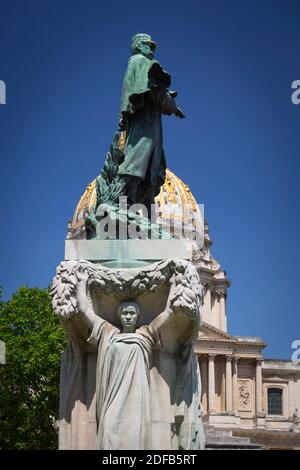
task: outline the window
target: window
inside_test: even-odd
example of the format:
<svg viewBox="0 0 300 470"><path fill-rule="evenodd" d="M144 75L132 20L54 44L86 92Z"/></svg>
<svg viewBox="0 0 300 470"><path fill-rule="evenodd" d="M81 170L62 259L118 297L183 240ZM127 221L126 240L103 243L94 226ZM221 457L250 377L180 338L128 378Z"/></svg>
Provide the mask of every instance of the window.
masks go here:
<svg viewBox="0 0 300 470"><path fill-rule="evenodd" d="M271 415L282 415L282 389L276 388L269 388L268 391L268 414Z"/></svg>

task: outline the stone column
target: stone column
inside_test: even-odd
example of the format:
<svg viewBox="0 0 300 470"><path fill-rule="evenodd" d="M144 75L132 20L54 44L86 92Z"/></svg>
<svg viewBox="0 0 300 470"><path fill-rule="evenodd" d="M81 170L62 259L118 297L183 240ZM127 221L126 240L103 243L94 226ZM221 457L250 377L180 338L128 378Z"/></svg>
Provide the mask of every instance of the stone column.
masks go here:
<svg viewBox="0 0 300 470"><path fill-rule="evenodd" d="M294 392L294 388L295 376L291 375L289 376L288 377L288 399L289 403L288 408L289 413L288 414L289 417L292 417L294 412L295 412L295 405ZM283 400L283 404L284 406L284 402ZM284 410L283 408L283 412L284 414Z"/></svg>
<svg viewBox="0 0 300 470"><path fill-rule="evenodd" d="M217 291L212 291L211 294L211 304L212 306L210 316L210 321L209 323L213 325L215 327L219 329L220 329L220 309L219 296Z"/></svg>
<svg viewBox="0 0 300 470"><path fill-rule="evenodd" d="M262 360L263 359L259 358L256 361L256 414L258 415L262 413L262 370L261 363L262 365Z"/></svg>
<svg viewBox="0 0 300 470"><path fill-rule="evenodd" d="M233 387L233 410L234 412L238 412L238 362L239 358L238 356L234 356L233 359L233 377L232 381Z"/></svg>
<svg viewBox="0 0 300 470"><path fill-rule="evenodd" d="M203 321L209 322L211 317L211 294L210 287L208 283L209 282L206 282L202 284L203 288L204 303L203 304Z"/></svg>
<svg viewBox="0 0 300 470"><path fill-rule="evenodd" d="M209 411L208 410L208 373L207 360L207 356L205 355L201 355L199 359L200 363L201 381L201 391L202 389L201 396L201 401L205 412Z"/></svg>
<svg viewBox="0 0 300 470"><path fill-rule="evenodd" d="M232 412L233 408L232 407L232 356L226 356L226 402L225 400L226 406L226 412Z"/></svg>
<svg viewBox="0 0 300 470"><path fill-rule="evenodd" d="M220 311L219 309L220 315L220 329L223 331L227 332L227 327L226 308L226 292L224 291L220 291L219 294L219 305Z"/></svg>
<svg viewBox="0 0 300 470"><path fill-rule="evenodd" d="M208 401L209 411L215 411L215 405L214 401L215 397L215 365L214 361L215 361L216 354L209 354L208 357L209 361L208 366Z"/></svg>

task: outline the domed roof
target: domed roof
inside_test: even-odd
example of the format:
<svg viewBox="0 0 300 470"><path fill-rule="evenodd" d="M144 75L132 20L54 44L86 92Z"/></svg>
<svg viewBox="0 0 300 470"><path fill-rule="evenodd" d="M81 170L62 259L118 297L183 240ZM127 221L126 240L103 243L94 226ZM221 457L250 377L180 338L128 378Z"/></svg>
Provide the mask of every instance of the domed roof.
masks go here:
<svg viewBox="0 0 300 470"><path fill-rule="evenodd" d="M157 217L156 222L162 224L163 228L168 230L177 238L186 238L194 240L197 232L197 239L199 244L199 236L202 241L203 223L203 218L198 205L188 186L178 177L167 168L165 181L162 186L159 194L155 199ZM78 202L73 218L68 227L68 238L75 239L85 238L84 220L87 215L96 206L96 178L88 186ZM184 233L177 237L180 230Z"/></svg>

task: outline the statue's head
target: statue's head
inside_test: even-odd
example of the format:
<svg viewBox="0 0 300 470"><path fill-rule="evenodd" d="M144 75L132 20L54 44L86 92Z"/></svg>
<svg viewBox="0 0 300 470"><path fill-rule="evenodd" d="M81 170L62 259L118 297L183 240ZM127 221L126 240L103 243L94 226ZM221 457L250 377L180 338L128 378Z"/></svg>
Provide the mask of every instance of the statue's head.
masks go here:
<svg viewBox="0 0 300 470"><path fill-rule="evenodd" d="M135 331L140 314L140 310L139 305L132 301L126 301L128 302L121 303L118 308L117 315L121 323L122 327L122 331L125 333L131 333Z"/></svg>
<svg viewBox="0 0 300 470"><path fill-rule="evenodd" d="M132 41L131 48L132 54L141 54L151 60L154 58L155 50L157 45L156 44L152 39L150 35L143 33L138 33L132 37Z"/></svg>

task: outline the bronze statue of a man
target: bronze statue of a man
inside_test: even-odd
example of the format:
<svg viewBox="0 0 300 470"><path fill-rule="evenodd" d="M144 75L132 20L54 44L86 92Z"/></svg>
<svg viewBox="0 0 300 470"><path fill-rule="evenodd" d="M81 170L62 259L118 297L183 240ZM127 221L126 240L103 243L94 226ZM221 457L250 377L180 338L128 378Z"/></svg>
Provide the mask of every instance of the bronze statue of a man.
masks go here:
<svg viewBox="0 0 300 470"><path fill-rule="evenodd" d="M139 33L132 37L132 54L129 60L124 79L121 102L119 129L115 134L104 164L104 168L96 179L96 191L97 197L95 206L85 219L85 226L87 239L107 237L107 232L102 230L102 222L108 216L112 223L118 222L133 225L146 236L150 231L157 234L159 238L171 238L170 234L163 231L161 227L153 223L151 206L155 204L154 200L165 180L166 161L164 157L161 114L174 115L180 118L185 118L184 114L175 102L176 92L170 91L171 77L154 58L156 46L149 35ZM142 219L137 216L134 210L130 211L132 204L142 204L145 209ZM119 206L120 200L123 196L127 196L127 203L126 216Z"/></svg>
<svg viewBox="0 0 300 470"><path fill-rule="evenodd" d="M121 113L120 129L126 133L124 152L124 160L118 168L118 178L122 181L123 193L128 199L128 205L135 203L142 203L149 209L164 182L166 164L163 147L161 114L174 115L180 118L185 118L184 114L177 106L175 99L177 93L169 90L171 82L171 77L154 58L156 46L150 35L140 33L133 36L131 48L132 52L125 75L122 93L120 115Z"/></svg>

